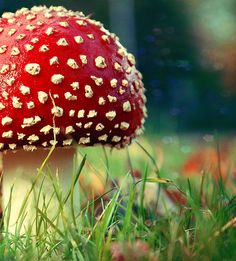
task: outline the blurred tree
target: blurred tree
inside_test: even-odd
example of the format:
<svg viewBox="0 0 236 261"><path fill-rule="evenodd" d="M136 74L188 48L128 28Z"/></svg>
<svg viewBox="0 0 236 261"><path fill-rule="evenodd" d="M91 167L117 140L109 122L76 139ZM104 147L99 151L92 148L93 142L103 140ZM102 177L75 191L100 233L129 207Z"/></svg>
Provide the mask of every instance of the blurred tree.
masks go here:
<svg viewBox="0 0 236 261"><path fill-rule="evenodd" d="M236 108L236 97L225 95L219 71L203 66L202 59L199 59L199 50L196 44L196 38L193 32L193 22L188 7L184 1L175 0L169 1L167 0L151 1L136 0L136 17L138 17L136 25L138 44L138 59L140 68L144 75L146 86L148 90L149 110L149 115L151 115L152 126L152 130L187 131L199 131L219 129L218 130L234 129L236 125L236 121L234 115ZM199 1L192 1L191 2L198 3ZM207 2L210 0L200 1L203 2Z"/></svg>
<svg viewBox="0 0 236 261"><path fill-rule="evenodd" d="M117 34L128 50L133 53L136 54L136 35L134 9L134 0L119 0L121 1L113 0L108 0L109 4L110 18L110 29Z"/></svg>

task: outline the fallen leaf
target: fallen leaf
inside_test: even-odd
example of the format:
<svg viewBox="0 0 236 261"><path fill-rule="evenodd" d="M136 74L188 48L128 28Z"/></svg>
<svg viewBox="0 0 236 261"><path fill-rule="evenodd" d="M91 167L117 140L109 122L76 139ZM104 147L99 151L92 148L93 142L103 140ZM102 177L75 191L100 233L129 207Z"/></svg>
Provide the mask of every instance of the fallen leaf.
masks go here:
<svg viewBox="0 0 236 261"><path fill-rule="evenodd" d="M158 260L154 255L150 253L150 249L149 245L145 242L141 240L137 240L133 242L126 242L128 241L122 242L113 242L110 247L111 257L112 257L112 261L139 261L143 260L156 261Z"/></svg>
<svg viewBox="0 0 236 261"><path fill-rule="evenodd" d="M232 167L232 164L230 160L230 155L228 150L225 146L218 154L218 152L215 148L209 147L205 148L204 146L204 148L200 148L195 152L190 155L184 163L181 168L181 172L185 177L197 176L201 175L202 171L204 171L208 174L212 175L215 180L219 180L220 175L224 181L228 175L229 172Z"/></svg>

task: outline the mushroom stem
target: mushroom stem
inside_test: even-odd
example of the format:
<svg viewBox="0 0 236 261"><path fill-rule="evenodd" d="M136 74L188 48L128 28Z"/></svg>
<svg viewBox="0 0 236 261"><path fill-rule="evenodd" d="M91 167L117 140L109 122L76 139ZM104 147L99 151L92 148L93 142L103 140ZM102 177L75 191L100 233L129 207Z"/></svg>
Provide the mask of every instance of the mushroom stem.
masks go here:
<svg viewBox="0 0 236 261"><path fill-rule="evenodd" d="M52 199L47 210L47 215L51 216L55 215L57 208L59 208L59 201L65 198L65 196L72 186L72 177L77 168L76 164L77 160L73 160L76 154L76 147L71 147L69 148L56 148L53 152L46 164L41 174L37 175L38 171L49 152L49 150L39 149L33 152L29 152L21 150L15 152L9 151L3 154L3 169L4 175L3 184L3 209L9 210L9 199L11 204L10 220L4 223L9 223L8 231L15 231L15 227L17 226L17 220L26 196L29 195L27 201L25 209L26 217L23 224L23 227L27 228L27 225L32 223L35 218L36 208L42 208L44 203L46 205L52 195ZM74 190L74 201L73 205L75 212L79 211L79 185ZM69 209L70 211L71 207L68 203L64 210ZM40 199L37 204L37 198L40 193ZM62 199L58 199L58 195L62 195ZM43 185L40 189L40 187L43 181ZM35 182L36 176L38 181ZM25 214L21 214L23 218Z"/></svg>

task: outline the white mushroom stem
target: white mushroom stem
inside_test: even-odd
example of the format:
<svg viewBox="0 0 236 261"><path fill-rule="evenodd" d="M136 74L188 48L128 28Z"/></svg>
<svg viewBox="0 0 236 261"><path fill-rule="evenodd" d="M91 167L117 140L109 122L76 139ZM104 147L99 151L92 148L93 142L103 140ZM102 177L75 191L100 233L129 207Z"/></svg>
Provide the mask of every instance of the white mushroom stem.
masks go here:
<svg viewBox="0 0 236 261"><path fill-rule="evenodd" d="M9 201L11 198L11 210L9 224L10 225L8 229L15 232L16 222L25 197L29 194L25 211L26 215L24 222L23 227L27 228L28 224L32 223L35 217L37 196L39 195L40 185L43 184L38 207L41 208L43 204L47 204L54 191L53 184L56 185L58 194L62 193L62 199L64 199L73 184L73 174L75 174L77 170L76 149L74 146L69 148L56 148L52 153L45 165L41 173L38 172L44 161L48 157L49 150L39 149L37 151L29 152L22 150L16 152L8 151L2 154L3 178L2 182L3 194L3 209L6 217L9 209ZM53 217L59 209L59 203L55 192L50 203L47 213L48 217ZM76 214L78 213L80 206L78 182L74 188L74 202L73 206ZM68 205L63 209L69 216L71 209L70 200L69 198ZM37 180L32 190L32 183L36 178ZM4 216L6 225L6 218ZM53 181L49 178L52 177Z"/></svg>

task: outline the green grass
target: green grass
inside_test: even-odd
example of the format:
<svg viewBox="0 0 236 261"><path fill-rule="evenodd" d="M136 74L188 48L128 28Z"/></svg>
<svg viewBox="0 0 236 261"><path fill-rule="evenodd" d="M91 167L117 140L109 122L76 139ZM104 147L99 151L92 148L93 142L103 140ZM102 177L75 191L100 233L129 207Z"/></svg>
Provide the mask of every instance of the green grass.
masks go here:
<svg viewBox="0 0 236 261"><path fill-rule="evenodd" d="M78 160L79 166L71 175L71 188L68 192L60 190L60 183L47 167L47 158L43 163L36 176L21 208L14 233L10 232L8 221L11 214L11 198L3 213L5 218L1 236L0 251L0 260L111 260L113 255L114 260L234 260L236 253L236 218L236 197L232 175L229 171L227 180L213 179L208 169L203 169L202 173L189 179L181 175L179 166L185 161L191 151L195 151L199 144L198 140L175 138L171 143L143 140L133 145L127 150L120 151L101 148L78 149ZM79 188L78 180L82 175L86 178L91 173L100 177L106 185L103 192L94 193L94 197L85 190L80 189L81 193L81 209L73 209L73 191ZM34 194L34 217L28 227L24 229L25 207L30 194ZM171 205L164 193L167 188L176 190L185 203L177 202ZM51 182L54 191L47 196L43 188L45 182ZM164 160L161 165L156 147L161 148ZM53 213L49 213L52 198L56 199ZM232 158L236 155L232 144L232 149L228 155ZM138 171L141 176L137 178L131 175ZM87 187L94 185L92 180L88 180ZM202 147L210 145L203 143ZM215 147L214 143L209 146ZM120 259L114 258L119 255Z"/></svg>

